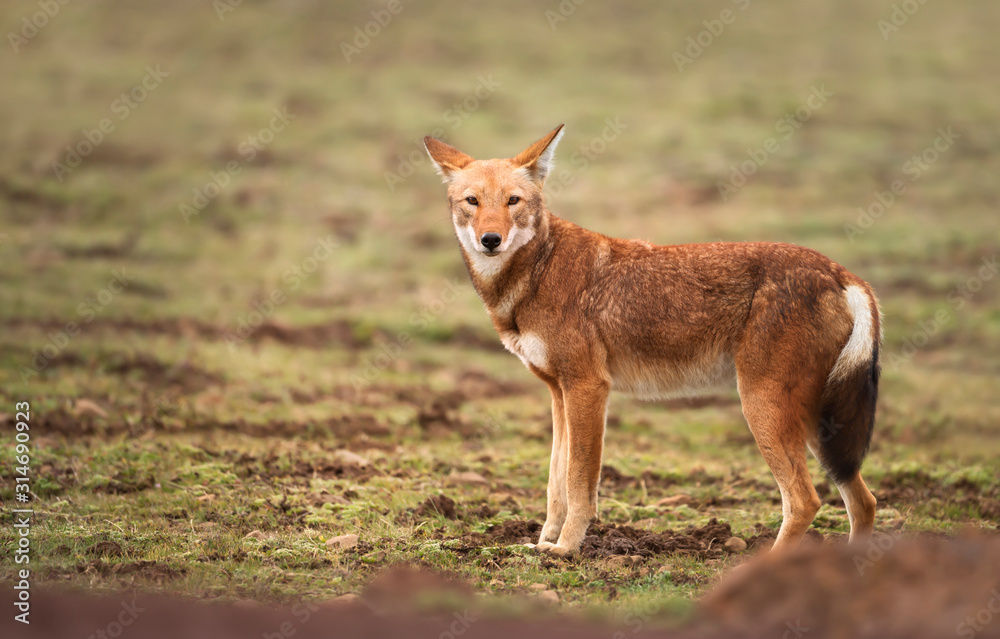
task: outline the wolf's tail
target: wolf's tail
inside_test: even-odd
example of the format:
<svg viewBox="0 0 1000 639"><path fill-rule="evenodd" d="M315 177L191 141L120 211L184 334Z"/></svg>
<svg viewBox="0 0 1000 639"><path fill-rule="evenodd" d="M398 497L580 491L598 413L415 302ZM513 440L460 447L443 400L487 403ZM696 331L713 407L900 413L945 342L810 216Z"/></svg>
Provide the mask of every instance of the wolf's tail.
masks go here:
<svg viewBox="0 0 1000 639"><path fill-rule="evenodd" d="M818 457L823 467L834 482L839 484L849 481L858 473L869 448L873 431L880 373L879 353L881 338L881 315L877 299L869 286L860 281L848 283L844 291L845 300L853 318L853 330L827 379L822 396Z"/></svg>

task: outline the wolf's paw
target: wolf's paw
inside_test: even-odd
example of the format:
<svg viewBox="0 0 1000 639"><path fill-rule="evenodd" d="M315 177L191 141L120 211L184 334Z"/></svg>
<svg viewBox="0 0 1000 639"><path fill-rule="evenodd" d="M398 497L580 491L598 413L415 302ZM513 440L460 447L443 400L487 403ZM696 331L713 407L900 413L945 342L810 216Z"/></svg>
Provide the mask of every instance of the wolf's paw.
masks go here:
<svg viewBox="0 0 1000 639"><path fill-rule="evenodd" d="M562 525L557 525L546 522L543 526L539 538L539 543L544 542L549 542L556 543L560 537Z"/></svg>
<svg viewBox="0 0 1000 639"><path fill-rule="evenodd" d="M558 557L567 557L576 553L576 549L571 548L548 542L541 542L534 546L536 550Z"/></svg>

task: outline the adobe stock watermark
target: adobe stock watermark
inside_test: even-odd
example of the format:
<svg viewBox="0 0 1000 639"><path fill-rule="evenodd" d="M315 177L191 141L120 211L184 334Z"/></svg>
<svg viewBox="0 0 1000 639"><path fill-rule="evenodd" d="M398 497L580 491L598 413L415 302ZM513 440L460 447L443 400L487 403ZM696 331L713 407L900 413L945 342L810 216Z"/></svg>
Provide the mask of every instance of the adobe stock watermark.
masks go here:
<svg viewBox="0 0 1000 639"><path fill-rule="evenodd" d="M578 7L585 3L587 0L561 0L554 11L550 9L545 11L544 15L552 31L556 30L558 25L565 22L574 14Z"/></svg>
<svg viewBox="0 0 1000 639"><path fill-rule="evenodd" d="M907 192L909 185L902 179L895 179L885 191L878 190L873 193L874 199L866 206L858 207L859 214L855 223L845 223L843 227L848 240L853 243L857 237L862 235L896 202L898 197ZM902 173L909 178L909 184L917 182L955 143L955 139L962 137L949 127L936 129L938 134L932 143L904 162L901 168Z"/></svg>
<svg viewBox="0 0 1000 639"><path fill-rule="evenodd" d="M610 639L626 639L631 636L639 636L661 607L657 602L644 602L626 615L623 620L628 627L628 631L621 630L614 633ZM802 624L800 618L793 621L785 621L785 632L781 635L781 639L799 639L809 632L810 628Z"/></svg>
<svg viewBox="0 0 1000 639"><path fill-rule="evenodd" d="M716 18L703 20L702 25L706 28L693 36L688 37L683 52L677 51L673 52L673 59L679 72L683 73L685 67L690 65L698 58L720 37L727 27L736 21L738 14L731 9L727 8L722 10ZM730 0L741 12L746 10L751 5L751 0Z"/></svg>
<svg viewBox="0 0 1000 639"><path fill-rule="evenodd" d="M612 639L625 639L630 636L638 635L654 617L656 613L660 611L661 606L658 602L652 601L642 600L637 607L629 611L625 616L623 620L624 624L628 627L628 632L624 631L617 631L612 635Z"/></svg>
<svg viewBox="0 0 1000 639"><path fill-rule="evenodd" d="M968 616L956 626L956 634L960 637L967 637L971 639L991 624L995 615L1000 614L1000 590L995 588L990 591L991 598L987 601L986 605L982 608L974 615Z"/></svg>
<svg viewBox="0 0 1000 639"><path fill-rule="evenodd" d="M61 182L81 164L117 127L116 121L110 117L103 117L94 129L81 129L82 139L75 144L65 146L66 154L62 162L52 162L52 170L57 180ZM163 71L158 63L155 67L145 66L146 73L141 81L134 85L128 92L124 92L109 104L109 110L116 116L118 122L125 121L138 106L146 100L153 91L160 86L163 80L170 76L170 72Z"/></svg>
<svg viewBox="0 0 1000 639"><path fill-rule="evenodd" d="M507 421L504 416L498 408L493 407L486 410L486 421L481 432L487 437L495 435L506 425Z"/></svg>
<svg viewBox="0 0 1000 639"><path fill-rule="evenodd" d="M890 549L896 545L900 540L904 539L904 534L901 530L887 533L874 535L868 538L863 547L863 551L860 551L853 556L853 560L859 575L864 576L866 570L874 566L876 562L880 561Z"/></svg>
<svg viewBox="0 0 1000 639"><path fill-rule="evenodd" d="M465 634L478 619L478 617L470 615L468 610L465 610L460 613L457 611L453 612L453 620L446 630L439 635L439 639L454 639Z"/></svg>
<svg viewBox="0 0 1000 639"><path fill-rule="evenodd" d="M459 283L453 280L448 280L435 299L410 315L408 321L410 328L400 331L392 341L381 344L378 348L379 353L367 359L362 368L362 372L351 376L351 382L355 390L359 390L375 381L388 367L402 355L404 349L413 341L414 337L425 332L436 320L462 293Z"/></svg>
<svg viewBox="0 0 1000 639"><path fill-rule="evenodd" d="M441 117L448 128L440 127L436 128L430 133L431 137L446 141L447 136L459 128L478 109L493 96L502 83L493 79L493 74L486 76L479 75L477 85L461 102L454 103ZM428 160L422 138L415 142L414 149L405 155L400 157L395 171L385 171L384 176L390 191L394 191L397 186L415 173L416 168Z"/></svg>
<svg viewBox="0 0 1000 639"><path fill-rule="evenodd" d="M39 10L30 15L22 17L20 28L17 32L12 31L8 32L8 39L15 54L19 53L22 47L28 44L61 10L63 6L69 4L72 0L38 0L37 5Z"/></svg>
<svg viewBox="0 0 1000 639"><path fill-rule="evenodd" d="M355 27L352 41L341 41L340 47L345 59L349 63L366 48L382 33L384 28L388 27L395 17L403 11L404 7L401 0L389 0L382 9L375 9L370 12L372 19L363 25Z"/></svg>
<svg viewBox="0 0 1000 639"><path fill-rule="evenodd" d="M234 329L225 331L223 337L229 351L233 353L249 339L257 329L283 305L289 301L289 294L297 291L334 253L340 244L332 234L324 238L318 238L313 252L297 264L292 265L282 273L281 280L284 285L273 289L265 298L253 301L253 310L237 317Z"/></svg>
<svg viewBox="0 0 1000 639"><path fill-rule="evenodd" d="M46 336L48 340L41 348L33 349L30 366L19 366L19 372L22 382L27 382L31 377L36 377L47 368L52 361L68 346L72 338L80 334L83 327L92 322L111 304L117 295L127 288L137 275L129 273L126 267L111 270L111 277L105 286L79 303L76 309L79 320L68 322L59 330L49 332Z"/></svg>
<svg viewBox="0 0 1000 639"><path fill-rule="evenodd" d="M779 152L783 143L791 139L800 128L812 118L816 111L823 107L834 94L826 89L824 84L809 86L810 93L804 103L792 112L787 113L780 119L776 121L774 126L777 137L768 137L759 147L746 149L747 160L730 166L731 171L728 181L717 181L716 186L723 201L726 201L748 182L750 177L754 175L767 163L771 156Z"/></svg>
<svg viewBox="0 0 1000 639"><path fill-rule="evenodd" d="M884 41L888 42L892 34L898 31L909 22L912 16L916 14L919 10L928 0L903 0L902 2L893 4L891 13L887 19L881 18L877 21L876 25Z"/></svg>
<svg viewBox="0 0 1000 639"><path fill-rule="evenodd" d="M212 5L220 22L225 20L226 15L236 10L243 2L243 0L213 0Z"/></svg>
<svg viewBox="0 0 1000 639"><path fill-rule="evenodd" d="M243 161L231 160L220 171L209 171L209 179L202 185L193 189L193 196L190 202L179 204L179 213L187 224L191 224L191 218L200 215L204 210L230 183L232 179L241 173L245 165L252 163L267 146L273 142L277 134L285 130L288 124L297 117L289 112L286 107L272 109L273 116L265 127L261 128L256 134L249 136L238 145L237 152Z"/></svg>
<svg viewBox="0 0 1000 639"><path fill-rule="evenodd" d="M313 616L320 609L317 605L309 603L297 604L292 607L290 611L298 624L303 624L308 623ZM274 631L266 631L262 633L263 639L287 639L295 635L297 631L296 624L290 620L282 622Z"/></svg>
<svg viewBox="0 0 1000 639"><path fill-rule="evenodd" d="M130 625L134 623L145 609L137 606L134 595L131 603L125 602L121 605L122 609L115 619L110 622L103 628L97 630L88 636L88 639L113 639L121 636Z"/></svg>
<svg viewBox="0 0 1000 639"><path fill-rule="evenodd" d="M950 308L939 308L931 318L919 321L917 330L903 340L903 345L899 353L893 352L888 353L888 364L894 372L914 357L944 327L956 320L958 311L962 310L973 297L983 289L985 283L993 279L1000 272L999 253L988 258L983 256L982 264L975 273L945 296Z"/></svg>
<svg viewBox="0 0 1000 639"><path fill-rule="evenodd" d="M569 168L560 168L560 164L556 163L556 170L551 173L546 180L546 187L551 197L558 197L567 186L574 184L576 178L573 171L585 171L598 157L604 153L612 142L616 141L630 125L622 122L620 116L605 118L605 125L600 135L596 136L586 143L578 147L567 157ZM557 160L559 155L557 149Z"/></svg>

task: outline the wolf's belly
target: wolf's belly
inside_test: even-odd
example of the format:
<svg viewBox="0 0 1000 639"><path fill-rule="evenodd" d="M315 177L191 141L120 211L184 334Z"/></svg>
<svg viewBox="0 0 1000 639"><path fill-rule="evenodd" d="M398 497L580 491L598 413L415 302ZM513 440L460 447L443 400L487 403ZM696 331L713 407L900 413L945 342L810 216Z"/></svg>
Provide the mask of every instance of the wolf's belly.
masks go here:
<svg viewBox="0 0 1000 639"><path fill-rule="evenodd" d="M736 376L735 367L731 356L727 354L718 354L693 361L674 363L651 361L640 357L622 358L611 362L612 389L628 393L642 399L667 399L673 397L694 395L704 391L731 389L735 386Z"/></svg>

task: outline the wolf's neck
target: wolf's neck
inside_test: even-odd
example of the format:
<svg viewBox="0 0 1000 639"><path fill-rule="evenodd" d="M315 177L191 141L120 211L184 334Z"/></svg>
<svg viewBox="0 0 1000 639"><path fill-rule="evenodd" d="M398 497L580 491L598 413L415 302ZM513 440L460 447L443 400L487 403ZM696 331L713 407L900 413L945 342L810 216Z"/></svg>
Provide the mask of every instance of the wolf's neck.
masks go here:
<svg viewBox="0 0 1000 639"><path fill-rule="evenodd" d="M552 248L550 229L551 214L545 209L534 227L532 239L508 256L499 256L495 258L468 255L463 248L463 254L475 288L490 315L497 330L512 330L516 328L514 313L517 306L529 299L537 289L539 280ZM492 261L501 259L505 260L493 266Z"/></svg>

